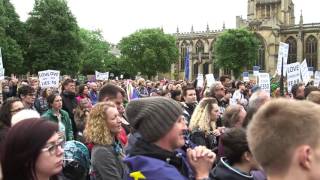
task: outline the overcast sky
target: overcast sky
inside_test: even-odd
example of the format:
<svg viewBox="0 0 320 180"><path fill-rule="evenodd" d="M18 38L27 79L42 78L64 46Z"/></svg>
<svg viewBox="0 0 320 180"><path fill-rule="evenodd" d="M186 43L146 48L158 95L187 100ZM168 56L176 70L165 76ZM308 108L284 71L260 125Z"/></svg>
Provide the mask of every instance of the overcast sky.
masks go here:
<svg viewBox="0 0 320 180"><path fill-rule="evenodd" d="M246 19L247 9L247 0L68 0L68 4L73 14L76 18L80 27L92 30L97 29L101 29L106 40L112 43L117 43L124 37L129 35L139 29L148 28L162 27L166 33L175 33L178 25L180 32L190 32L192 24L195 31L205 31L207 23L211 29L221 29L224 21L227 28L234 28L236 23L235 20L237 15L241 15ZM304 23L320 22L320 15L319 10L320 0L293 0L295 4L295 9L296 23L299 23L300 10L303 9ZM33 9L34 0L11 0L15 7L17 12L20 16L21 20L24 21L28 18L28 13Z"/></svg>

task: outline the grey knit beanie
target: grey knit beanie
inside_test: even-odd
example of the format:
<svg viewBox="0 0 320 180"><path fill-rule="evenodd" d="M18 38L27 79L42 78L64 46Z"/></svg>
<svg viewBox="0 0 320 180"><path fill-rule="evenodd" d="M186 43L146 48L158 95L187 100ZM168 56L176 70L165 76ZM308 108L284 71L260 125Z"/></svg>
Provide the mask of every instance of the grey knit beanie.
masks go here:
<svg viewBox="0 0 320 180"><path fill-rule="evenodd" d="M142 135L143 139L149 142L153 142L158 140L171 130L174 124L182 113L182 106L177 102L169 98L163 97L146 97L148 98L143 98L131 101L128 105L126 109L126 114L128 119L131 126L135 129Z"/></svg>

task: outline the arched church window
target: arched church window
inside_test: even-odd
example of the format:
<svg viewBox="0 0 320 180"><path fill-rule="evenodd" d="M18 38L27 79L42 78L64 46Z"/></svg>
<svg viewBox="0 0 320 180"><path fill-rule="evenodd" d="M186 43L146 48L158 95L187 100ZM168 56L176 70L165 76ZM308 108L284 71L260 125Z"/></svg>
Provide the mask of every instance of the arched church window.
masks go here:
<svg viewBox="0 0 320 180"><path fill-rule="evenodd" d="M309 67L314 67L315 71L317 68L317 39L313 36L312 35L308 37L306 41L306 57L307 63Z"/></svg>
<svg viewBox="0 0 320 180"><path fill-rule="evenodd" d="M289 45L288 60L287 63L289 64L297 62L297 42L291 35L286 41L287 45L288 43Z"/></svg>
<svg viewBox="0 0 320 180"><path fill-rule="evenodd" d="M254 65L257 66L261 67L260 68L260 70L265 70L265 47L263 39L262 39L258 37L259 46L258 49L258 56L257 60L256 60Z"/></svg>
<svg viewBox="0 0 320 180"><path fill-rule="evenodd" d="M184 70L185 66L184 68L185 64L185 60L187 52L187 50L188 46L186 41L184 41L181 45L181 58L180 63L181 61L180 65L180 69L183 70Z"/></svg>

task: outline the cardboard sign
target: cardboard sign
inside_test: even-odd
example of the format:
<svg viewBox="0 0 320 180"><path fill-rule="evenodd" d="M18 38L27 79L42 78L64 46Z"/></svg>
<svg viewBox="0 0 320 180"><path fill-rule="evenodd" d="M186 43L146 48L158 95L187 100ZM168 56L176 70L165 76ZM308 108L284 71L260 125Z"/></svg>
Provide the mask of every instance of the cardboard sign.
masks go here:
<svg viewBox="0 0 320 180"><path fill-rule="evenodd" d="M249 82L250 81L249 76L249 72L243 72L243 81L245 82Z"/></svg>
<svg viewBox="0 0 320 180"><path fill-rule="evenodd" d="M310 79L310 75L306 60L306 59L301 63L300 68L302 79L302 81L306 84L308 83Z"/></svg>
<svg viewBox="0 0 320 180"><path fill-rule="evenodd" d="M46 88L50 87L57 88L59 87L59 83L60 71L52 70L47 70L45 71L39 71L38 74L40 83L40 87L42 88Z"/></svg>
<svg viewBox="0 0 320 180"><path fill-rule="evenodd" d="M288 56L289 44L284 43L280 42L279 47L278 55L277 70L278 75L282 75L281 74L282 58L283 60L283 74L284 72L283 76L285 76L287 62Z"/></svg>
<svg viewBox="0 0 320 180"><path fill-rule="evenodd" d="M197 81L197 87L198 87L202 88L204 85L204 79L203 74L198 74Z"/></svg>
<svg viewBox="0 0 320 180"><path fill-rule="evenodd" d="M287 81L288 91L291 92L292 87L294 84L298 84L300 81L300 65L297 61L297 63L288 64L287 67Z"/></svg>
<svg viewBox="0 0 320 180"><path fill-rule="evenodd" d="M215 81L213 74L206 74L206 77L207 87L211 87L211 86Z"/></svg>
<svg viewBox="0 0 320 180"><path fill-rule="evenodd" d="M4 80L5 73L5 69L4 68L0 68L0 80Z"/></svg>
<svg viewBox="0 0 320 180"><path fill-rule="evenodd" d="M314 82L314 86L319 87L320 81L320 71L316 71L315 74Z"/></svg>
<svg viewBox="0 0 320 180"><path fill-rule="evenodd" d="M253 66L253 74L254 76L258 76L259 74L260 67L258 66Z"/></svg>

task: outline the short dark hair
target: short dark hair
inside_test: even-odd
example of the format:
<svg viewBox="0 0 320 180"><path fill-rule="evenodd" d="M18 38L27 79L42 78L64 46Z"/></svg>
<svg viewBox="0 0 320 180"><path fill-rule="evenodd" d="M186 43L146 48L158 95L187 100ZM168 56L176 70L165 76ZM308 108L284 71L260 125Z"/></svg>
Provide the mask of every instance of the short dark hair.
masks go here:
<svg viewBox="0 0 320 180"><path fill-rule="evenodd" d="M181 95L181 90L173 90L171 93L171 98L175 100L176 100L176 97Z"/></svg>
<svg viewBox="0 0 320 180"><path fill-rule="evenodd" d="M82 96L83 94L83 92L85 88L86 87L90 88L85 84L83 84L79 86L78 91L78 95Z"/></svg>
<svg viewBox="0 0 320 180"><path fill-rule="evenodd" d="M62 84L62 91L66 90L65 89L65 85L66 86L70 83L75 83L75 81L73 79L69 78L65 80L64 80Z"/></svg>
<svg viewBox="0 0 320 180"><path fill-rule="evenodd" d="M109 83L105 85L100 89L100 91L98 97L98 101L101 102L107 97L113 99L111 98L116 98L117 94L120 92L123 97L125 97L125 91L121 88L116 85Z"/></svg>
<svg viewBox="0 0 320 180"><path fill-rule="evenodd" d="M230 76L226 75L223 75L219 78L220 82L225 82L227 78L228 79L231 79Z"/></svg>
<svg viewBox="0 0 320 180"><path fill-rule="evenodd" d="M26 95L35 93L35 89L31 86L29 85L25 85L27 86L23 86L18 89L18 97L21 98L21 96L26 96Z"/></svg>
<svg viewBox="0 0 320 180"><path fill-rule="evenodd" d="M231 166L232 165L242 161L242 155L246 152L250 152L249 149L245 130L241 128L231 128L224 133L221 138L221 142L223 146L224 151L224 155L227 159Z"/></svg>
<svg viewBox="0 0 320 180"><path fill-rule="evenodd" d="M184 86L182 89L182 95L185 96L187 95L187 91L190 90L195 90L195 87L191 85L186 85L188 86Z"/></svg>
<svg viewBox="0 0 320 180"><path fill-rule="evenodd" d="M2 105L0 109L0 122L1 126L11 127L11 119L12 117L11 112L12 104L18 101L20 101L20 99L15 97L11 97L7 99L6 99ZM3 128L5 127L0 127Z"/></svg>
<svg viewBox="0 0 320 180"><path fill-rule="evenodd" d="M294 98L296 98L297 92L299 88L300 87L305 85L302 83L297 83L299 84L294 84L292 87L291 92Z"/></svg>
<svg viewBox="0 0 320 180"><path fill-rule="evenodd" d="M11 128L6 137L1 155L1 161L3 177L6 179L14 179L18 180L23 179L28 179L33 180L37 179L36 174L36 161L40 154L42 149L53 134L58 131L58 124L41 118L33 118L31 119L27 119L16 124Z"/></svg>

